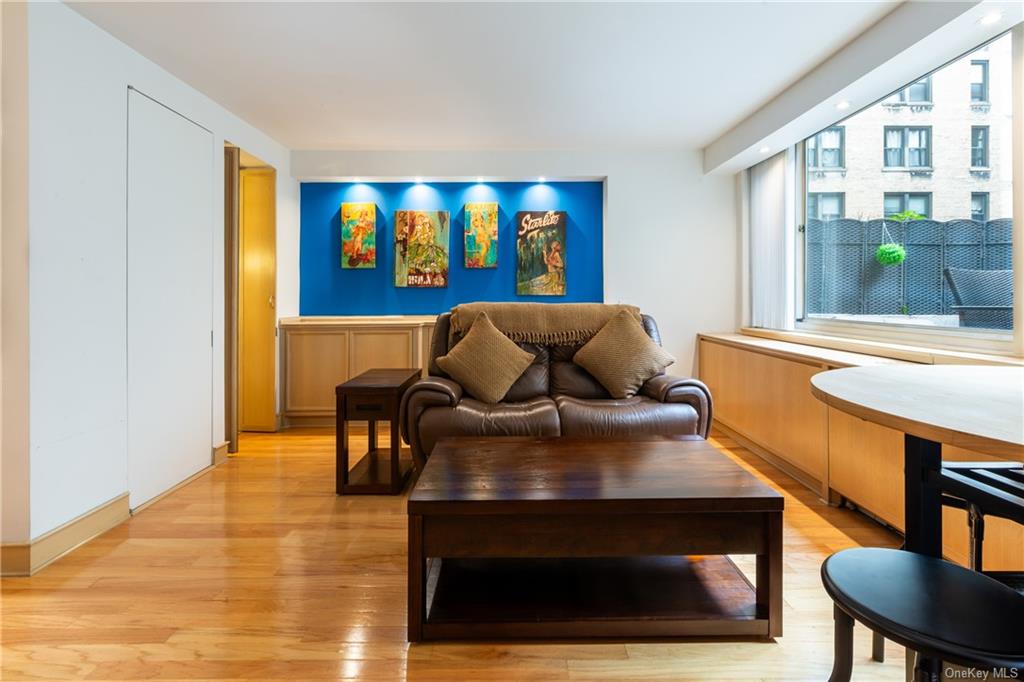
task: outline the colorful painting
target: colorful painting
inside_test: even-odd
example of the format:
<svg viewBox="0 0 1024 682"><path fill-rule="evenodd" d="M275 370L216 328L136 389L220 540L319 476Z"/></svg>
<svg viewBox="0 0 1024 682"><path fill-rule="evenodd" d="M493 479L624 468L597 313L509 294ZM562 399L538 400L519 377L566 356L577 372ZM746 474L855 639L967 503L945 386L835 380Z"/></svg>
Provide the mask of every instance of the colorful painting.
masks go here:
<svg viewBox="0 0 1024 682"><path fill-rule="evenodd" d="M447 287L449 267L449 215L447 211L397 210L395 214L395 287Z"/></svg>
<svg viewBox="0 0 1024 682"><path fill-rule="evenodd" d="M341 231L341 268L346 269L365 269L376 268L376 205L372 203L342 203L340 215Z"/></svg>
<svg viewBox="0 0 1024 682"><path fill-rule="evenodd" d="M527 211L516 213L517 239L517 258L516 295L566 295L566 239L567 213L563 211Z"/></svg>
<svg viewBox="0 0 1024 682"><path fill-rule="evenodd" d="M465 223L464 230L465 252L465 268L497 268L498 240L498 203L482 202L484 203L466 203L465 208Z"/></svg>

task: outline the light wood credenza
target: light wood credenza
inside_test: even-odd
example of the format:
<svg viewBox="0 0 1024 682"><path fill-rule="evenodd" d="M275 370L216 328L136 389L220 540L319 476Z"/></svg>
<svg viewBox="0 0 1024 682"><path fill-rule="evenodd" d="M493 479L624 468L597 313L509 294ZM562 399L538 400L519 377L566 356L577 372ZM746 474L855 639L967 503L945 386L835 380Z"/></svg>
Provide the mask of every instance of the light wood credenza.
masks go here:
<svg viewBox="0 0 1024 682"><path fill-rule="evenodd" d="M903 531L903 433L857 418L827 406L810 393L810 377L821 371L843 367L877 364L903 364L914 361L955 362L956 358L919 358L909 352L902 360L824 348L737 333L699 334L698 361L700 378L709 386L714 402L714 424L717 429L796 478L826 500L837 502L845 498L859 509L898 530ZM1024 528L1000 519L989 519L986 524L985 567L991 570L1019 570L1024 568ZM944 553L951 559L966 564L968 530L964 511L944 507ZM995 458L946 445L942 456L948 460L981 461ZM981 361L964 355L960 362ZM1007 364L1020 364L1018 360L1007 359Z"/></svg>
<svg viewBox="0 0 1024 682"><path fill-rule="evenodd" d="M436 316L352 316L348 317L295 317L280 319L281 387L282 423L287 426L333 425L335 412L335 386L371 368L389 368L426 367L430 340Z"/></svg>

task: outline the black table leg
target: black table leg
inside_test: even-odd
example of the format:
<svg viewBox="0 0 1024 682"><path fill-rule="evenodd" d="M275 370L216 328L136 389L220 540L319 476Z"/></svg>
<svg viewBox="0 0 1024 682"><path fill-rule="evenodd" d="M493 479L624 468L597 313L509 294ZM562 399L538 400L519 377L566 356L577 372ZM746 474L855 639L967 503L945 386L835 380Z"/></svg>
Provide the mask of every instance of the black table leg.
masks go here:
<svg viewBox="0 0 1024 682"><path fill-rule="evenodd" d="M905 433L905 536L904 549L938 558L942 558L942 514L941 491L939 484L942 445L939 443ZM914 678L927 682L937 679L936 674L942 662L919 656Z"/></svg>
<svg viewBox="0 0 1024 682"><path fill-rule="evenodd" d="M939 477L941 466L941 444L907 434L905 440L905 549L941 559L942 553L942 509Z"/></svg>

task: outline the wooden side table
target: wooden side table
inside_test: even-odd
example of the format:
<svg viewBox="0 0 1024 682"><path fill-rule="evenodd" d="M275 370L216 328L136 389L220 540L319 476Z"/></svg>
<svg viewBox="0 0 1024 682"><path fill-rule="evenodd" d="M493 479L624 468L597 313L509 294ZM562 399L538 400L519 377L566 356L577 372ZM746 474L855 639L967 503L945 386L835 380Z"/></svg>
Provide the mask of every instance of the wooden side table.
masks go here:
<svg viewBox="0 0 1024 682"><path fill-rule="evenodd" d="M421 369L372 369L336 386L336 494L400 494L412 470L412 458L402 458L399 422L399 409L403 394L421 375ZM368 421L369 450L353 468L349 471L348 422L354 420ZM390 421L390 447L385 449L378 448L376 422L382 420Z"/></svg>

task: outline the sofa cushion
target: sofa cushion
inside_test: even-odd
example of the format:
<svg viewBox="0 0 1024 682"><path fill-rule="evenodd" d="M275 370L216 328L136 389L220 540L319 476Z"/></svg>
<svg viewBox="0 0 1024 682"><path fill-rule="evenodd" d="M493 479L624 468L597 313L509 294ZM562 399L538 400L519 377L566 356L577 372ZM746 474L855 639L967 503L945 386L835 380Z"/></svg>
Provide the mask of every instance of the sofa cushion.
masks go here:
<svg viewBox="0 0 1024 682"><path fill-rule="evenodd" d="M521 402L490 404L464 397L455 407L435 407L424 410L420 416L417 425L420 443L424 452L429 454L438 440L447 437L472 436L523 436L552 437L561 435L558 411L553 400L548 397L538 397Z"/></svg>
<svg viewBox="0 0 1024 682"><path fill-rule="evenodd" d="M520 348L532 354L534 358L532 362L508 390L501 402L519 402L540 396L547 396L549 392L549 352L547 346L537 344L517 343Z"/></svg>
<svg viewBox="0 0 1024 682"><path fill-rule="evenodd" d="M621 399L583 399L560 395L555 397L562 436L612 437L646 435L678 435L699 434L700 422L698 412L688 403L662 403L643 396L637 396Z"/></svg>
<svg viewBox="0 0 1024 682"><path fill-rule="evenodd" d="M437 358L437 364L472 396L486 403L498 403L534 360L534 355L520 348L493 325L485 313L480 313L470 330L445 356Z"/></svg>
<svg viewBox="0 0 1024 682"><path fill-rule="evenodd" d="M599 381L615 399L635 396L645 381L664 372L665 368L676 360L652 340L637 321L625 312L621 312L610 319L606 325L575 354L573 361L585 369Z"/></svg>

